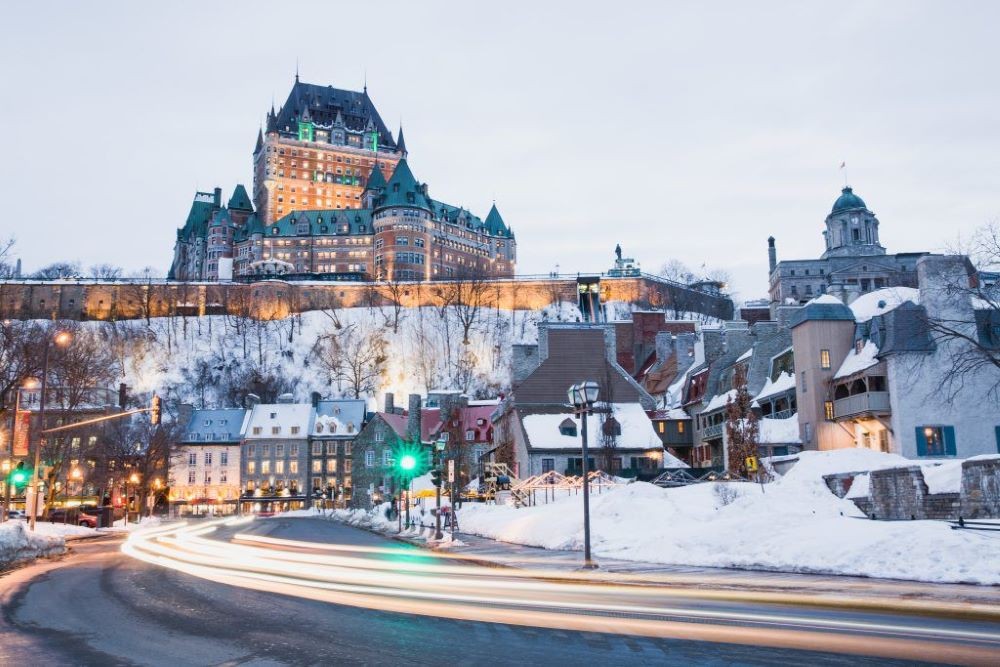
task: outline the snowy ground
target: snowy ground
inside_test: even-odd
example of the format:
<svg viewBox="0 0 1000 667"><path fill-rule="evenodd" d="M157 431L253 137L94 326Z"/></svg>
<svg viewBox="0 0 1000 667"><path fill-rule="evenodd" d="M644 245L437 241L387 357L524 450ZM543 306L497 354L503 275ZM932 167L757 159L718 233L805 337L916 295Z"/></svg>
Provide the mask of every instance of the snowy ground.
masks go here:
<svg viewBox="0 0 1000 667"><path fill-rule="evenodd" d="M764 487L748 483L708 483L667 490L639 481L591 497L592 544L595 556L657 563L852 575L939 582L1000 584L1000 570L996 556L1000 547L1000 534L952 530L947 523L927 521L881 522L866 520L850 500L836 498L823 483L822 474L893 467L905 462L901 457L864 450L801 453L799 462L782 478ZM458 512L463 531L503 541L552 549L582 549L582 498L574 495L543 506L517 509L505 506L467 505Z"/></svg>

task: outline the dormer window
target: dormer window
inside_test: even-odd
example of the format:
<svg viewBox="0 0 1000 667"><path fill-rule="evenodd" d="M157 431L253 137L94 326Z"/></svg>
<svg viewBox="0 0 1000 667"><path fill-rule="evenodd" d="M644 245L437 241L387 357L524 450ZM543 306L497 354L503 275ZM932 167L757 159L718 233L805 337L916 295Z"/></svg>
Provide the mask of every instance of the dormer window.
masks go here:
<svg viewBox="0 0 1000 667"><path fill-rule="evenodd" d="M316 433L322 433L323 431L323 424L321 423L317 423L315 429Z"/></svg>
<svg viewBox="0 0 1000 667"><path fill-rule="evenodd" d="M609 417L604 423L602 429L605 436L621 436L621 424L613 417Z"/></svg>
<svg viewBox="0 0 1000 667"><path fill-rule="evenodd" d="M561 435L566 436L575 437L578 435L576 422L569 418L565 418L559 426L559 431Z"/></svg>

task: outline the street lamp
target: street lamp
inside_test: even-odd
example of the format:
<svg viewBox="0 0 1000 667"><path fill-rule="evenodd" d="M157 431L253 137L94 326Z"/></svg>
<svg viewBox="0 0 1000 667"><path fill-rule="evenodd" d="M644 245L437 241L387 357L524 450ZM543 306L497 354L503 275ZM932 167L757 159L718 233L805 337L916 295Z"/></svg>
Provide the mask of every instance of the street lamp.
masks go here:
<svg viewBox="0 0 1000 667"><path fill-rule="evenodd" d="M447 442L443 439L439 439L435 442L434 449L434 472L432 472L432 479L436 477L437 483L435 484L436 500L436 526L435 539L440 540L444 539L441 527L441 472L440 468L441 464L441 455L445 449Z"/></svg>
<svg viewBox="0 0 1000 667"><path fill-rule="evenodd" d="M31 507L33 508L29 520L30 530L35 531L36 517L38 513L38 472L40 464L40 455L43 444L43 436L45 429L45 412L49 354L53 343L58 346L65 346L69 344L72 338L68 332L59 331L46 336L43 357L43 363L41 379L39 407L39 423L40 427L39 438L35 446L34 457L34 464L26 497L26 501L30 498L32 502Z"/></svg>
<svg viewBox="0 0 1000 667"><path fill-rule="evenodd" d="M3 521L7 520L9 514L11 493L10 494L12 461L6 458L0 466L4 478L5 500L3 508Z"/></svg>
<svg viewBox="0 0 1000 667"><path fill-rule="evenodd" d="M135 491L135 487L139 481L139 475L134 472L126 479L125 486L125 496L124 503L125 509L124 522L126 529L127 527L130 507L130 503L128 489L128 485L130 482L133 486L133 491Z"/></svg>
<svg viewBox="0 0 1000 667"><path fill-rule="evenodd" d="M594 404L597 400L599 392L599 385L591 379L571 386L567 392L570 404L574 407L574 414L581 419L582 453L582 471L584 522L584 569L596 569L597 565L591 557L590 521L589 504L589 479L587 428L587 418L592 413Z"/></svg>

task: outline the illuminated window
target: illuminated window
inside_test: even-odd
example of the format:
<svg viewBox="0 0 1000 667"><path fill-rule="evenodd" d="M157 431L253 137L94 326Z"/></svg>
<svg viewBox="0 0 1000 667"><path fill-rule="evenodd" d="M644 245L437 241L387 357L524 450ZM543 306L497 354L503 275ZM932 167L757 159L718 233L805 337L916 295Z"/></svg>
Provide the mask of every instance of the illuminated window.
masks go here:
<svg viewBox="0 0 1000 667"><path fill-rule="evenodd" d="M833 401L824 401L824 412L826 420L834 420L834 405Z"/></svg>
<svg viewBox="0 0 1000 667"><path fill-rule="evenodd" d="M820 352L820 358L821 368L828 371L831 367L830 351L827 349L822 349Z"/></svg>
<svg viewBox="0 0 1000 667"><path fill-rule="evenodd" d="M663 433L665 433L665 422L661 421L659 422L658 423L658 432L662 434Z"/></svg>
<svg viewBox="0 0 1000 667"><path fill-rule="evenodd" d="M679 434L683 434L685 430L685 425L683 421L679 421L677 424L677 430Z"/></svg>

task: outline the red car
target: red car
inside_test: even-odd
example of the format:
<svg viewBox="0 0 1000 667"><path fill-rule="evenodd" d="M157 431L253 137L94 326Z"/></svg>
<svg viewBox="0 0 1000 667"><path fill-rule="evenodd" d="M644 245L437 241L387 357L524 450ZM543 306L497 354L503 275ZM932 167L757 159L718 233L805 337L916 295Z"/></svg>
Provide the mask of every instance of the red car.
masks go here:
<svg viewBox="0 0 1000 667"><path fill-rule="evenodd" d="M87 512L87 508L54 508L49 513L48 520L53 523L67 523L97 529L97 516Z"/></svg>

